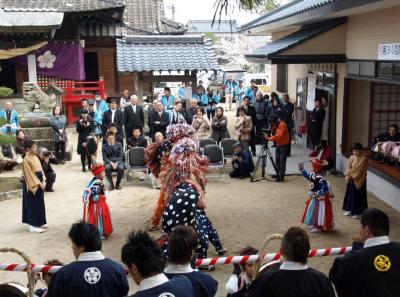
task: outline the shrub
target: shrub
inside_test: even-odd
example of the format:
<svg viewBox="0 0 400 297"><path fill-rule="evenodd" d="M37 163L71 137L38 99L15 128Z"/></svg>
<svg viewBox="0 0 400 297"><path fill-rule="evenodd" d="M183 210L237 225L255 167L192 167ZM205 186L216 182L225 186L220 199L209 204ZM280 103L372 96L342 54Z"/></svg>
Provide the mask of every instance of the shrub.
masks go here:
<svg viewBox="0 0 400 297"><path fill-rule="evenodd" d="M0 87L0 98L3 97L8 97L12 95L13 95L14 91L13 89L7 87L1 86Z"/></svg>
<svg viewBox="0 0 400 297"><path fill-rule="evenodd" d="M7 144L12 144L14 147L16 144L16 139L15 135L10 135L0 134L0 145Z"/></svg>

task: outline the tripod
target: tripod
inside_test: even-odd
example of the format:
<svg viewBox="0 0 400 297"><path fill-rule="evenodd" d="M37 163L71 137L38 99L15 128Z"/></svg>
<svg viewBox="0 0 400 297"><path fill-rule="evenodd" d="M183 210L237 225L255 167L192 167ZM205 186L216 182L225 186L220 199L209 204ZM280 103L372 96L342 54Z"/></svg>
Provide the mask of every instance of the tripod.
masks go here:
<svg viewBox="0 0 400 297"><path fill-rule="evenodd" d="M275 171L276 174L278 172L277 167L274 160L271 152L268 146L268 143L264 143L261 147L261 151L256 161L256 163L252 174L251 175L250 182L256 182L262 180L268 180L266 177L267 157L268 156ZM257 180L255 180L255 176L261 164L261 174L262 178Z"/></svg>

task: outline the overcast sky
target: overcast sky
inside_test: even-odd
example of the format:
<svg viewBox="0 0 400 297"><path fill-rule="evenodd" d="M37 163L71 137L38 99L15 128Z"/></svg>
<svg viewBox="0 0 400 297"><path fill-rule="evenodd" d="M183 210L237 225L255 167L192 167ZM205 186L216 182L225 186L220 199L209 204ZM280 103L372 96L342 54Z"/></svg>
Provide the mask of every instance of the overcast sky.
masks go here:
<svg viewBox="0 0 400 297"><path fill-rule="evenodd" d="M196 20L212 20L215 10L214 5L217 0L164 0L166 17L172 18L172 11L169 7L173 4L175 5L175 20L184 24L186 24L189 19ZM251 21L259 16L259 15L241 10L240 12L237 7L230 12L230 17L224 15L221 19L234 19L241 25ZM281 4L285 4L293 0L280 0ZM236 1L231 0L232 4Z"/></svg>
<svg viewBox="0 0 400 297"><path fill-rule="evenodd" d="M182 23L186 24L189 19L202 20L211 20L214 14L215 8L213 7L216 0L164 0L165 6L165 12L167 17L172 19L171 11L168 7L174 4L175 6L175 20ZM258 15L242 11L239 12L236 8L232 13L230 18L227 16L223 16L222 19L234 19L241 25L246 23L258 17Z"/></svg>

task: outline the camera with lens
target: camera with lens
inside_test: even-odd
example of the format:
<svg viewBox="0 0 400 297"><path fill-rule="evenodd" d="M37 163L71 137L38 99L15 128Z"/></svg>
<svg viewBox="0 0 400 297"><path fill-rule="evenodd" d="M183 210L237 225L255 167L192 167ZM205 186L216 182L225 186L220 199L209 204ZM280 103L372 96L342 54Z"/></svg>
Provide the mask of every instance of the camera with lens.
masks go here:
<svg viewBox="0 0 400 297"><path fill-rule="evenodd" d="M258 130L256 136L258 138L261 140L261 144L268 144L268 140L265 138L271 136L272 132L269 126L265 126L259 129Z"/></svg>

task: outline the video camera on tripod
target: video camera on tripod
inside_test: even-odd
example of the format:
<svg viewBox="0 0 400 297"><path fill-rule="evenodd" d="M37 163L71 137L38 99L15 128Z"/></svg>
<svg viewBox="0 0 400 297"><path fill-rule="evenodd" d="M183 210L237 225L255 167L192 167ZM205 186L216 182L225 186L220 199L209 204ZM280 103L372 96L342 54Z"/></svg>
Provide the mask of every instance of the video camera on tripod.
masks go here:
<svg viewBox="0 0 400 297"><path fill-rule="evenodd" d="M265 126L263 127L257 131L256 136L260 141L261 147L261 151L258 156L256 162L253 172L251 175L250 181L252 182L259 181L259 180L255 180L255 177L258 170L261 164L261 174L262 178L261 180L267 180L266 177L267 157L268 156L275 171L276 174L278 170L269 147L269 142L267 138L271 136L272 135L272 131L270 127L271 126Z"/></svg>

